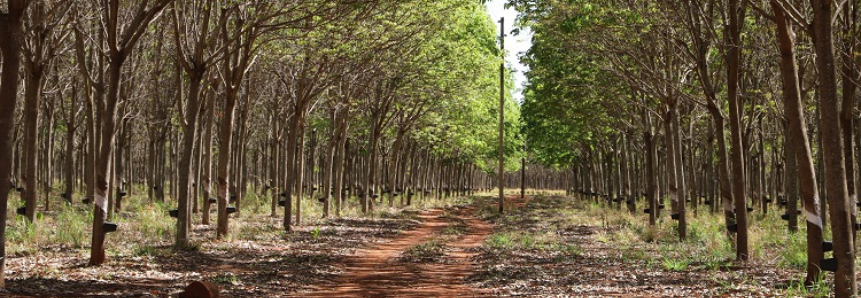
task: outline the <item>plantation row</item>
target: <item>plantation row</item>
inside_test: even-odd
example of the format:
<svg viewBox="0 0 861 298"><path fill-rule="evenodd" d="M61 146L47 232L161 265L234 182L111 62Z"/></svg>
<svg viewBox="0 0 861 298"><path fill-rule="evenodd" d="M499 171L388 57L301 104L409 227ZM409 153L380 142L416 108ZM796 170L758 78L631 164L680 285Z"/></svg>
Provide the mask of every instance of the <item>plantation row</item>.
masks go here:
<svg viewBox="0 0 861 298"><path fill-rule="evenodd" d="M604 1L600 0L550 1L511 0L522 14L520 22L534 30L533 46L522 60L530 67L522 111L528 146L536 161L573 171L572 189L590 199L625 208L628 213L647 214L650 226L661 216L670 216L680 241L688 239L690 221L702 206L725 215L724 230L719 236L732 240L737 260L746 261L752 253L750 214L779 212L786 221L786 233L799 233L799 220L805 225L807 284L819 281L824 272L834 271L834 296L851 297L857 293L855 247L858 224L859 157L858 84L861 73L861 60L858 55L861 42L861 2L820 0L714 1Z"/></svg>
<svg viewBox="0 0 861 298"><path fill-rule="evenodd" d="M245 198L253 193L255 209L264 196L271 216L283 218L280 228L288 232L308 218L303 209L309 200L321 205L323 217L337 217L354 196L362 213L372 212L377 204L410 205L415 199L460 195L494 187L500 109L505 113L504 132L506 178L511 185L527 177L531 186L560 189L571 172L536 166L515 174L524 162L519 107L510 97L512 81L508 73L500 80L497 71L502 62L493 24L481 4L466 0L423 0L215 1L211 0L77 1L7 0L0 5L0 45L2 71L0 81L0 180L12 185L0 188L0 222L20 214L30 225L40 225L44 214L63 217L77 214L64 205L92 204L92 229L89 265L106 263L106 248L112 244L108 233L142 227L124 227L117 218L127 205L148 212L162 208L139 207L148 204L167 205L175 223L175 246L192 248L192 225L200 212L200 224L216 226L214 237L220 240L231 233L230 218L242 214ZM0 227L0 282L5 275L5 224ZM507 90L500 106L500 86Z"/></svg>

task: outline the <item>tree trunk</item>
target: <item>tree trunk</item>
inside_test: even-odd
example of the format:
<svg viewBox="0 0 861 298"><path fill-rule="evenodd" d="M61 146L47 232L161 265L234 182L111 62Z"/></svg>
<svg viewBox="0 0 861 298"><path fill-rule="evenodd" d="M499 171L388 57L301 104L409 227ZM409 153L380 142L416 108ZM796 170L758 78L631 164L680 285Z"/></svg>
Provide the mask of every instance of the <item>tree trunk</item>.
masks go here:
<svg viewBox="0 0 861 298"><path fill-rule="evenodd" d="M77 84L74 84L70 98L70 102L68 111L69 113L66 123L67 131L65 158L65 169L64 167L65 185L64 189L65 199L68 203L73 203L74 187L75 160L74 156L75 150L74 139L77 126L76 123L76 105L78 93L77 92Z"/></svg>
<svg viewBox="0 0 861 298"><path fill-rule="evenodd" d="M365 192L361 201L362 207L362 212L366 213L374 210L374 204L376 192L376 179L378 159L378 150L380 134L378 125L372 124L373 125L370 138L371 140L369 152L370 152L370 157L368 161L367 174L365 185ZM377 121L378 117L383 117L379 115L375 115L372 119L373 121Z"/></svg>
<svg viewBox="0 0 861 298"><path fill-rule="evenodd" d="M305 176L304 173L305 162L304 157L305 131L305 119L304 110L303 108L298 128L298 136L297 145L295 148L295 161L296 165L295 174L296 208L296 215L295 225L301 225L302 211L302 207L301 205L304 194L303 193L303 184Z"/></svg>
<svg viewBox="0 0 861 298"><path fill-rule="evenodd" d="M235 191L231 197L235 197L233 200L234 207L236 208L236 216L240 216L243 197L246 192L247 184L246 180L248 167L246 163L247 150L248 146L246 146L247 140L247 133L248 125L247 125L250 95L250 91L243 94L243 100L241 104L239 128L237 134L238 142L234 142L237 147L234 154L235 164L233 174L235 179L233 183ZM250 89L248 86L249 80L244 81L246 90Z"/></svg>
<svg viewBox="0 0 861 298"><path fill-rule="evenodd" d="M117 211L121 210L121 201L125 192L124 187L124 177L125 170L123 162L125 147L127 143L125 142L128 131L128 122L126 119L122 119L119 124L120 128L116 143L116 152L114 157L115 161L114 161L116 188L115 198L114 196L115 203L109 209L108 219L113 218L113 214Z"/></svg>
<svg viewBox="0 0 861 298"><path fill-rule="evenodd" d="M710 203L709 206L710 212L714 213L717 212L718 200L714 195L715 184L714 181L714 136L712 133L708 138L704 155L705 159L705 170L703 174L704 189L706 201Z"/></svg>
<svg viewBox="0 0 861 298"><path fill-rule="evenodd" d="M280 179L280 172L279 165L283 165L280 161L281 157L281 130L280 126L281 122L277 117L278 113L273 111L270 122L273 125L272 130L272 138L270 141L270 148L271 155L269 164L271 177L266 187L270 188L272 197L270 205L270 217L277 217L277 210L278 204L281 200L281 191L283 188L278 187Z"/></svg>
<svg viewBox="0 0 861 298"><path fill-rule="evenodd" d="M644 137L646 160L647 197L649 201L649 226L655 226L659 207L658 200L658 182L656 176L656 168L657 152L656 152L654 136L651 130L651 117L645 111L644 114L646 131L644 133ZM589 192L588 188L585 192Z"/></svg>
<svg viewBox="0 0 861 298"><path fill-rule="evenodd" d="M230 181L230 161L232 145L234 116L236 103L236 94L229 92L225 99L225 103L222 115L219 140L219 152L217 170L217 239L221 239L229 233L227 208L229 196L228 189Z"/></svg>
<svg viewBox="0 0 861 298"><path fill-rule="evenodd" d="M92 202L95 192L95 158L97 149L96 138L95 112L93 107L94 95L90 92L90 88L87 88L87 97L85 101L85 108L86 115L85 119L87 128L86 137L87 154L86 152L84 171L85 169L84 179L86 182L86 191L87 193L84 202ZM98 100L101 100L99 96Z"/></svg>
<svg viewBox="0 0 861 298"><path fill-rule="evenodd" d="M6 14L0 14L0 55L2 55L2 71L0 71L0 106L4 107L0 112L0 182L7 183L10 179L12 170L13 150L14 113L16 109L18 88L18 81L20 62L21 43L23 39L23 32L22 17L29 1L21 0L8 0ZM6 224L0 224L0 288L5 288L6 248ZM0 222L6 223L9 187L4 185L0 189Z"/></svg>
<svg viewBox="0 0 861 298"><path fill-rule="evenodd" d="M296 185L296 149L299 137L298 134L299 119L298 111L296 111L290 120L289 132L287 141L285 161L285 168L284 175L286 183L284 186L285 200L285 212L283 220L283 226L286 232L290 232L292 229L292 201L293 195Z"/></svg>
<svg viewBox="0 0 861 298"><path fill-rule="evenodd" d="M175 240L175 245L179 247L186 247L189 243L189 229L191 217L191 211L189 200L191 181L193 181L192 160L194 153L197 149L198 140L197 127L198 114L200 107L199 93L203 76L203 72L195 72L190 74L188 93L185 111L185 118L181 125L183 132L182 146L179 167L177 172L178 178L178 203L177 232Z"/></svg>
<svg viewBox="0 0 861 298"><path fill-rule="evenodd" d="M675 162L674 161L676 175L675 175L677 190L678 217L679 221L678 227L680 240L686 240L686 235L687 222L686 215L687 187L685 179L685 174L684 165L682 157L683 153L683 148L681 140L681 131L679 115L675 108L670 110L673 115L671 118L673 147Z"/></svg>
<svg viewBox="0 0 861 298"><path fill-rule="evenodd" d="M401 148L403 145L403 138L407 131L405 129L399 128L395 139L393 143L392 148L390 152L390 160L388 170L388 179L387 183L388 191L388 203L389 207L394 206L394 198L397 193L396 180L398 173L397 168L400 162L403 162L398 158L400 158Z"/></svg>
<svg viewBox="0 0 861 298"><path fill-rule="evenodd" d="M802 198L804 202L807 232L807 251L808 257L806 283L812 283L819 280L820 268L820 262L823 257L822 245L823 233L822 219L819 214L820 206L816 177L811 149L809 144L804 114L804 108L801 98L801 92L792 36L791 28L784 12L777 0L772 0L770 3L775 13L777 28L778 46L781 57L780 65L783 84L784 103L791 133L792 146L786 150L794 150L795 160L798 173L798 181ZM795 207L794 202L788 202L791 206L788 211ZM789 200L795 199L790 197Z"/></svg>
<svg viewBox="0 0 861 298"><path fill-rule="evenodd" d="M763 132L764 128L762 124L762 118L759 118L758 145L758 163L756 167L757 175L757 183L756 194L758 199L760 203L760 207L764 215L768 213L768 206L765 192L766 188L765 181L766 172L765 167L765 157L764 136Z"/></svg>
<svg viewBox="0 0 861 298"><path fill-rule="evenodd" d="M745 187L746 180L745 173L742 135L741 108L741 101L739 95L739 84L741 60L740 42L741 28L741 21L744 17L743 9L739 8L739 0L729 0L728 10L729 22L726 32L729 42L727 53L727 91L729 102L730 121L732 144L732 154L733 184L732 191L734 200L737 235L736 251L738 260L747 260L749 255L748 251L747 206Z"/></svg>
<svg viewBox="0 0 861 298"><path fill-rule="evenodd" d="M324 156L324 160L322 164L324 177L321 188L323 201L323 218L330 218L330 208L333 195L333 180L335 176L333 172L335 155L336 148L340 142L338 139L337 120L337 110L333 109L330 116L330 120L332 124L331 131L329 135L329 141Z"/></svg>
<svg viewBox="0 0 861 298"><path fill-rule="evenodd" d="M799 187L797 154L794 146L793 133L787 120L786 126L784 151L786 168L785 177L785 187L786 187L783 198L784 202L786 205L786 211L788 227L788 231L793 233L798 231L798 218L797 218Z"/></svg>
<svg viewBox="0 0 861 298"><path fill-rule="evenodd" d="M50 198L52 195L54 177L55 176L53 163L62 164L55 161L54 146L54 116L55 110L54 106L56 101L56 95L55 100L49 101L45 109L45 115L44 117L46 122L43 126L43 133L46 138L43 142L45 161L41 172L44 173L42 181L43 195L45 206L45 211L50 211Z"/></svg>
<svg viewBox="0 0 861 298"><path fill-rule="evenodd" d="M202 149L204 145L202 136L204 127L202 121L206 107L205 104L205 97L200 103L200 108L198 114L197 124L194 129L195 129L197 135L196 140L196 144L192 159L192 171L193 179L191 182L192 189L189 195L189 199L192 205L191 207L191 211L194 215L200 211L199 203L202 175L201 165L203 157ZM192 225L192 221L189 221L190 229Z"/></svg>
<svg viewBox="0 0 861 298"><path fill-rule="evenodd" d="M852 208L848 195L844 154L842 146L839 108L832 27L832 0L812 0L812 5L814 14L813 33L814 48L816 55L815 61L819 76L819 82L817 86L820 97L822 141L822 150L829 153L823 155L825 164L826 194L831 217L834 251L834 256L838 264L835 276L835 296L839 298L852 297L857 293L857 285L855 281L855 254L852 236L853 232L851 224Z"/></svg>
<svg viewBox="0 0 861 298"><path fill-rule="evenodd" d="M857 185L855 163L854 159L855 155L854 145L855 141L854 115L855 97L858 83L860 79L858 69L856 65L855 44L858 41L857 36L851 36L857 32L856 7L857 3L849 1L843 10L845 19L843 20L844 26L843 51L841 76L842 80L842 100L840 124L843 142L847 183L847 191L851 213L851 223L850 227L855 227L857 222L856 210L857 194ZM854 228L851 228L852 238L854 240L856 232Z"/></svg>
<svg viewBox="0 0 861 298"><path fill-rule="evenodd" d="M340 218L340 212L343 207L344 199L343 185L344 177L344 170L347 166L345 159L347 152L346 148L348 119L349 111L343 111L341 117L341 118L338 122L337 142L335 154L334 169L334 187L333 191L335 204L335 216Z"/></svg>
<svg viewBox="0 0 861 298"><path fill-rule="evenodd" d="M104 109L99 111L101 122L101 135L99 157L97 161L95 182L96 186L94 197L94 214L91 255L89 264L95 266L103 264L106 258L104 244L106 234L103 229L108 210L107 193L111 186L111 165L113 153L113 145L115 137L115 128L120 79L122 74L121 69L126 57L124 52L120 52L114 47L110 52L108 91L104 103Z"/></svg>
<svg viewBox="0 0 861 298"><path fill-rule="evenodd" d="M28 61L26 64L24 110L24 171L22 179L24 190L22 194L25 205L25 217L32 223L35 219L37 204L37 189L38 161L40 151L38 147L38 123L41 94L41 89L43 74L40 62L34 61Z"/></svg>
<svg viewBox="0 0 861 298"><path fill-rule="evenodd" d="M213 92L209 91L207 93L207 120L203 140L202 154L204 155L202 181L203 185L202 218L201 220L203 225L210 225L210 210L211 206L210 199L212 195L211 179L212 173L212 135L215 118L215 98Z"/></svg>

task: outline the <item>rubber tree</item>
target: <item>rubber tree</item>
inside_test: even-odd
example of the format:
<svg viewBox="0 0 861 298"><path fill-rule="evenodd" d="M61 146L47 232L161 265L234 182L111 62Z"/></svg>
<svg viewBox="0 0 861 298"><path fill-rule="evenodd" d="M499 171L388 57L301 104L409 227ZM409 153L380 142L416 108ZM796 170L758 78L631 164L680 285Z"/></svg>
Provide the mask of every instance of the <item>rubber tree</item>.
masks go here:
<svg viewBox="0 0 861 298"><path fill-rule="evenodd" d="M783 89L785 111L788 121L788 138L791 142L785 150L790 151L795 160L786 160L793 165L787 165L788 172L791 167L798 173L797 179L801 196L804 204L807 232L807 273L805 281L811 283L819 280L820 268L820 262L823 257L822 243L823 239L823 233L822 220L819 214L820 207L818 186L816 182L816 177L804 113L804 106L802 101L795 48L794 33L789 19L786 12L778 0L771 0L770 5L774 13L774 20L776 27L777 44L780 55L780 67ZM788 202L787 212L795 212L795 202ZM791 175L786 179L794 179ZM787 200L795 200L791 197Z"/></svg>
<svg viewBox="0 0 861 298"><path fill-rule="evenodd" d="M289 121L286 154L284 173L286 183L285 188L285 210L283 223L285 230L290 231L293 224L291 218L293 193L296 192L296 211L295 224L301 224L301 208L304 155L302 143L309 111L319 99L319 95L327 89L328 85L329 63L328 57L315 55L310 52L317 50L312 48L303 50L298 56L302 57L285 65L281 71L276 72L279 81L290 95L289 109L293 113Z"/></svg>
<svg viewBox="0 0 861 298"><path fill-rule="evenodd" d="M199 143L198 122L203 101L200 99L205 78L218 57L215 47L218 40L218 35L221 31L217 30L227 19L225 14L217 15L219 11L213 0L203 0L190 3L175 3L173 10L173 34L178 64L188 80L188 92L185 98L185 109L181 118L181 127L183 131L183 136L181 154L179 162L179 176L177 230L175 242L177 246L183 247L188 245L191 210L189 202L191 185L194 180L191 161ZM209 204L207 199L203 204Z"/></svg>
<svg viewBox="0 0 861 298"><path fill-rule="evenodd" d="M19 71L21 63L21 54L23 38L23 18L26 10L31 1L25 0L6 0L5 5L5 11L0 9L0 55L2 55L2 72L0 72L0 107L4 107L0 111L0 180L3 184L10 180L12 170L13 142L13 133L15 122L14 115L17 103ZM1 224L0 229L0 287L5 288L6 246L6 224ZM6 223L8 195L10 188L7 184L0 187L0 221Z"/></svg>
<svg viewBox="0 0 861 298"><path fill-rule="evenodd" d="M219 77L223 88L224 104L221 111L221 119L219 125L218 159L216 168L217 198L217 217L216 238L221 239L229 234L229 226L227 209L230 195L228 189L230 182L230 168L233 145L234 127L236 106L243 80L253 64L252 60L258 48L253 45L262 32L256 19L249 20L248 14L254 13L258 18L266 13L265 7L258 7L232 6L222 9L221 15L228 20L219 24L221 44L220 46L230 50L221 51L221 65Z"/></svg>
<svg viewBox="0 0 861 298"><path fill-rule="evenodd" d="M25 75L24 83L24 168L22 180L24 185L22 195L25 202L25 216L30 222L34 222L37 206L37 196L38 162L40 151L37 143L39 135L38 130L39 112L42 99L42 91L45 85L45 75L51 69L65 36L58 26L64 22L68 11L71 6L41 1L36 1L31 5L25 21L25 38L23 44L23 51Z"/></svg>
<svg viewBox="0 0 861 298"><path fill-rule="evenodd" d="M104 108L99 109L101 124L99 156L96 161L95 175L94 213L91 254L89 264L95 266L103 264L106 259L104 243L105 235L103 228L108 211L107 192L110 188L109 182L114 140L116 129L116 118L121 76L124 63L135 47L140 38L146 33L150 23L159 17L164 8L170 4L173 0L157 0L150 4L145 1L134 7L130 19L125 19L128 23L120 24L121 5L119 0L109 0L101 3L101 12L104 18L103 29L106 34L106 54L108 58L107 81L107 91L103 102L98 105ZM89 70L82 73L89 74Z"/></svg>
<svg viewBox="0 0 861 298"><path fill-rule="evenodd" d="M78 99L79 94L78 91L79 80L75 80L72 84L70 93L61 92L60 97L60 109L67 112L63 115L67 129L66 134L66 143L65 154L66 156L64 170L64 188L65 200L69 203L73 203L75 176L75 136L79 125L76 120L79 114ZM65 95L70 95L68 104L64 99Z"/></svg>
<svg viewBox="0 0 861 298"><path fill-rule="evenodd" d="M717 91L713 74L710 54L713 48L715 24L714 15L717 10L715 1L682 1L683 7L673 6L682 11L681 20L691 37L691 41L688 46L690 50L684 52L691 56L695 66L701 88L706 100L705 106L713 122L712 127L717 140L718 158L717 167L720 193L727 229L735 223L735 215L733 211L733 194L730 179L730 168L728 148L726 141L726 117L723 112L720 101L717 97ZM712 202L712 206L716 206L717 202Z"/></svg>
<svg viewBox="0 0 861 298"><path fill-rule="evenodd" d="M820 124L822 140L821 144L824 154L826 198L831 216L834 256L837 262L837 270L835 274L835 296L839 298L856 296L857 291L857 284L855 280L855 255L852 220L852 211L855 207L850 205L850 199L848 195L844 152L842 147L839 105L833 35L833 17L834 1L826 0L810 0L813 11L813 38L816 68L819 76L817 91L820 97L820 102L819 106L821 111Z"/></svg>
<svg viewBox="0 0 861 298"><path fill-rule="evenodd" d="M748 245L748 232L747 203L745 189L746 178L744 159L742 133L740 89L741 43L742 22L746 14L746 8L737 0L729 0L727 6L727 24L724 32L728 41L726 46L727 82L727 95L729 103L730 121L730 129L732 148L731 153L733 185L732 190L734 202L737 233L736 244L736 257L740 260L747 260L749 256Z"/></svg>

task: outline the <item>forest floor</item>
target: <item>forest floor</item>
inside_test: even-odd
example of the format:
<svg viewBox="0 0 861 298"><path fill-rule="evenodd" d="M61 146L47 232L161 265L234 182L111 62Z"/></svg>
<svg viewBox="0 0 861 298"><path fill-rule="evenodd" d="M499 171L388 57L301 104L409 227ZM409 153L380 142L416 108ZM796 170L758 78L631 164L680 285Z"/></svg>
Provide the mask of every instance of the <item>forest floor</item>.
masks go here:
<svg viewBox="0 0 861 298"><path fill-rule="evenodd" d="M812 288L803 287L803 233L787 235L778 214L752 215L751 260L743 263L733 261L734 254L729 241L722 232L722 218L704 211L690 220L688 240L678 242L671 219L664 219L655 227L648 227L642 214L632 214L591 202L558 196L538 195L522 199L509 195L504 216L496 213L496 200L488 196L424 202L405 209L378 206L378 211L364 218L349 210L342 219L309 219L287 235L279 228L281 219L269 217L264 200L243 206L243 216L231 220L232 236L224 240L211 240L212 227L195 225L195 246L182 251L171 246L173 224L165 214L166 206L132 206L118 216L121 228L117 235L109 235L109 261L102 267L88 267L85 231L87 210L69 207L44 214L40 225L11 224L7 278L8 297L173 297L192 280L207 280L219 286L223 297L711 297L827 297L829 285L823 282ZM69 214L78 212L84 227L67 227ZM311 203L304 208L310 218L320 210ZM54 229L71 229L57 234Z"/></svg>
<svg viewBox="0 0 861 298"><path fill-rule="evenodd" d="M100 267L87 266L89 251L89 229L92 213L86 206L55 204L54 210L40 213L35 224L28 224L23 218L10 215L7 246L7 291L0 293L0 297L174 297L194 279L212 282L222 290L222 297L283 297L311 291L333 283L349 269L343 266L377 245L382 248L394 240L417 236L415 240L444 227L446 222L454 220L455 206L468 206L469 199L461 198L440 200L428 199L406 208L391 208L380 202L376 211L361 217L353 204L337 219L321 219L321 205L314 200L303 201L304 221L289 233L284 233L281 227L283 209L279 208L279 216L269 217L268 198L248 197L242 207L242 215L230 219L231 234L223 240L213 240L214 226L195 224L193 246L188 249L177 249L172 246L176 220L167 216L168 204L139 202L134 199L114 219L119 225L118 231L107 236L108 262ZM194 223L201 223L198 213ZM481 238L472 242L480 246Z"/></svg>
<svg viewBox="0 0 861 298"><path fill-rule="evenodd" d="M676 223L666 214L656 227L648 227L646 215L636 214L588 201L556 196L537 196L521 208L517 208L500 217L491 207L482 210L483 217L495 224L495 232L490 235L476 261L480 264L479 273L469 279L480 282L479 288L490 290L496 297L829 297L830 285L823 281L810 288L803 286L804 242L799 240L804 234L789 235L777 213L752 215L751 241L752 251L751 261L736 263L730 241L722 232L723 221L720 216L701 210L699 216L690 218L687 241L679 241L675 231ZM476 204L488 206L479 199Z"/></svg>

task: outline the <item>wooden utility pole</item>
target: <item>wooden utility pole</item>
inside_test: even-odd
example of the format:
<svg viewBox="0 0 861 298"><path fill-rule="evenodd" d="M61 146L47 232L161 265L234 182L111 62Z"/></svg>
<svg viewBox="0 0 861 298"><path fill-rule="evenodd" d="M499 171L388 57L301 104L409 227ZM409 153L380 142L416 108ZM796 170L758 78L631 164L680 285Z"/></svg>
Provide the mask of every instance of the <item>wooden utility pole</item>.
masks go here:
<svg viewBox="0 0 861 298"><path fill-rule="evenodd" d="M498 151L498 170L497 174L499 193L499 213L504 212L504 178L503 165L504 159L503 148L504 126L504 62L505 55L504 48L504 17L501 17L499 22L500 24L500 46L501 54L503 58L500 64L500 95L499 118L499 128Z"/></svg>

